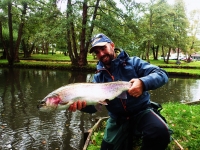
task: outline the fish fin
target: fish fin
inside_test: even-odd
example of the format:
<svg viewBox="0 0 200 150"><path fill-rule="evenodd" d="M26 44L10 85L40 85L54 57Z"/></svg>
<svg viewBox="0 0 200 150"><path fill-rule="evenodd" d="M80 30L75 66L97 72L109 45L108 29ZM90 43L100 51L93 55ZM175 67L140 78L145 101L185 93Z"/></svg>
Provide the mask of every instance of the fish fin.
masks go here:
<svg viewBox="0 0 200 150"><path fill-rule="evenodd" d="M62 101L58 104L62 105L66 105L70 102L62 102Z"/></svg>
<svg viewBox="0 0 200 150"><path fill-rule="evenodd" d="M118 96L117 97L117 98L126 99L127 99L127 94L125 90L124 92L123 92Z"/></svg>
<svg viewBox="0 0 200 150"><path fill-rule="evenodd" d="M100 112L102 111L102 104L98 103L95 105L95 109Z"/></svg>
<svg viewBox="0 0 200 150"><path fill-rule="evenodd" d="M101 101L100 101L97 103L104 105L108 105L109 100L105 99L107 100Z"/></svg>

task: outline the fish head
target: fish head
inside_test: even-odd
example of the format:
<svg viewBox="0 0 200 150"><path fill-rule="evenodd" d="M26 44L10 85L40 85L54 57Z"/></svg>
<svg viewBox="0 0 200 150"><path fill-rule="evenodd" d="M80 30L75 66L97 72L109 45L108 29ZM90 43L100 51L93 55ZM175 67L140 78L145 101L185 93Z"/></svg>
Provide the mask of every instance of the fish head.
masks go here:
<svg viewBox="0 0 200 150"><path fill-rule="evenodd" d="M37 106L40 111L52 111L58 109L66 109L67 107L68 102L63 103L60 97L58 96L49 96L51 97L46 97L42 100L38 106Z"/></svg>

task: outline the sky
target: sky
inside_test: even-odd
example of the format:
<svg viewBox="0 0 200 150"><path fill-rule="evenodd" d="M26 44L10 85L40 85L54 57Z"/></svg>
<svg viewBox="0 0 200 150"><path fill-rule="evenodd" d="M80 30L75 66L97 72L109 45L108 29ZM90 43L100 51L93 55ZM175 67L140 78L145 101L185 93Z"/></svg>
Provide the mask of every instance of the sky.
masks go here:
<svg viewBox="0 0 200 150"><path fill-rule="evenodd" d="M189 15L187 14L193 10L198 9L200 9L200 3L199 5L200 1L198 0L184 0L186 8L186 12L187 10L186 14ZM62 3L59 3L59 5L61 9L62 10L66 8L66 1L59 1ZM134 0L137 2L150 2L150 0ZM174 0L167 0L169 4L174 4ZM118 0L115 1L118 2Z"/></svg>
<svg viewBox="0 0 200 150"><path fill-rule="evenodd" d="M186 14L189 15L187 14L193 10L198 9L200 9L200 3L199 5L200 1L198 0L184 0L186 8ZM137 2L150 2L150 0L134 0ZM174 0L167 0L169 4L174 4Z"/></svg>
<svg viewBox="0 0 200 150"><path fill-rule="evenodd" d="M186 11L186 15L189 17L190 12L194 10L200 10L200 3L199 5L200 1L198 0L183 0L185 3ZM150 0L134 0L137 2L150 2ZM169 4L174 4L174 1L176 0L167 0ZM200 39L200 33L197 33L196 37L199 39Z"/></svg>

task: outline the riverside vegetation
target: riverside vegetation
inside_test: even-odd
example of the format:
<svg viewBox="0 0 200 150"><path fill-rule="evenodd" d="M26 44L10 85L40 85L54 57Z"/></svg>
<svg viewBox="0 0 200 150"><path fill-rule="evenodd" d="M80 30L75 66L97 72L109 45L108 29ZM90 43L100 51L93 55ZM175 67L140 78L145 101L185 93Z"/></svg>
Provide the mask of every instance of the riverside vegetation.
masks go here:
<svg viewBox="0 0 200 150"><path fill-rule="evenodd" d="M95 71L96 69L96 65L97 61L98 60L94 59L94 56L89 54L87 60L88 58L88 65L83 67L72 66L69 57L62 54L47 55L41 54L32 54L32 57L25 59L21 56L20 58L20 62L14 64L14 67L26 68L51 69L57 69L76 70L82 70ZM167 64L162 60L150 60L150 63L154 64L162 68L168 72L169 74L173 74L185 76L191 76L200 77L200 61L196 61L188 63L183 61L182 60L180 65L178 65L176 64L176 60L169 60L169 63ZM1 60L0 58L0 67L8 67L8 61L6 60Z"/></svg>
<svg viewBox="0 0 200 150"><path fill-rule="evenodd" d="M167 103L162 104L163 108L163 110L161 110L161 114L165 117L169 126L173 131L172 137L181 145L184 150L198 150L200 146L200 115L199 117L200 110L200 106L198 105L189 105L169 102ZM104 132L104 128L106 124L105 120L101 126L98 130L94 131L93 135L92 135L90 144L87 149L88 150L99 150L103 136ZM178 150L180 149L174 141L172 140L167 149L168 150ZM133 150L139 150L139 146L135 146L137 147Z"/></svg>
<svg viewBox="0 0 200 150"><path fill-rule="evenodd" d="M200 105L187 105L178 103L174 103L170 102L171 103L166 103L162 104L163 109L161 113L166 119L170 128L174 131L173 138L177 140L185 150L195 150L199 149L200 145L200 115L199 117L200 111ZM72 66L70 62L70 58L63 55L64 54L49 55L33 54L31 58L27 59L20 58L20 63L14 63L14 67L26 68L51 69L59 69L74 70L79 69L86 70L95 71L96 65L97 60L91 55L88 56L88 66L80 68L75 66ZM200 61L198 61L187 63L182 61L180 65L176 65L176 60L170 60L168 65L162 60L151 60L150 63L154 64L164 69L170 74L188 76L200 77ZM103 126L101 130L95 131L92 137L92 144L88 148L88 150L95 150L99 149L100 145L103 135ZM0 60L0 67L8 67L8 60ZM167 149L172 150L176 149L176 144L172 141Z"/></svg>

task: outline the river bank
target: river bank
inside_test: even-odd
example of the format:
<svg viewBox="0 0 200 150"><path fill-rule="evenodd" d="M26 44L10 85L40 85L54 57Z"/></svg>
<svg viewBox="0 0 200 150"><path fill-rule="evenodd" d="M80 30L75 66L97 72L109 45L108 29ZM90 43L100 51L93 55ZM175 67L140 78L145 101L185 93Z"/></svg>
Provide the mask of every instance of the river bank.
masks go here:
<svg viewBox="0 0 200 150"><path fill-rule="evenodd" d="M88 61L88 65L86 66L80 67L71 65L71 63L69 60L65 60L40 59L23 59L18 63L16 63L12 66L15 68L27 68L46 69L56 69L61 70L88 71L92 71L92 72L96 71L96 65L97 61L93 60L92 61ZM177 65L174 63L164 64L160 61L152 61L151 63L158 66L163 69L167 71L170 76L175 76L173 75L180 76L185 76L196 77L200 77L200 62L190 63L182 63L181 65ZM0 60L0 67L10 68L9 67L7 60Z"/></svg>

